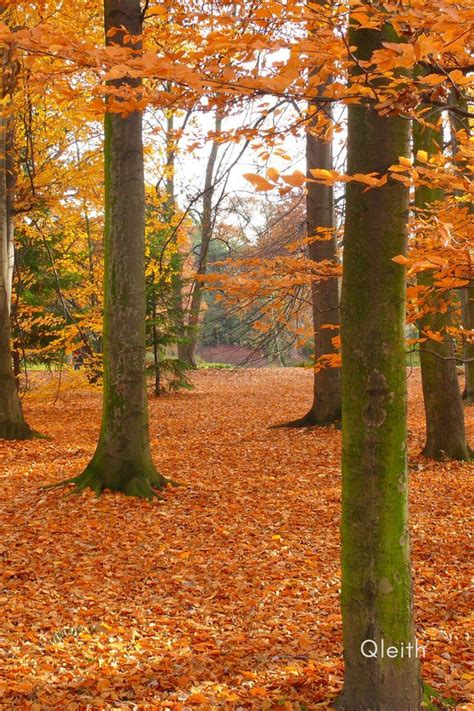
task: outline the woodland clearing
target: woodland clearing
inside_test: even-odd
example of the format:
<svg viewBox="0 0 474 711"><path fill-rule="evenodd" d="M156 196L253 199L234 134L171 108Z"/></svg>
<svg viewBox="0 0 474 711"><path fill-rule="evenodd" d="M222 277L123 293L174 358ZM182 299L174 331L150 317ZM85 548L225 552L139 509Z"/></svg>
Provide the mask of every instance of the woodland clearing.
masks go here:
<svg viewBox="0 0 474 711"><path fill-rule="evenodd" d="M313 371L291 368L230 371L201 370L192 375L195 390L150 399L150 426L153 455L159 471L181 484L153 502L108 493L98 499L90 490L73 496L68 489L43 491L42 486L78 474L93 454L100 423L100 393L84 383L81 372L67 375L56 399L56 382L43 373L32 373L32 389L23 401L29 423L51 439L0 443L1 475L1 565L0 707L13 709L186 708L325 709L342 688L342 651L339 600L340 431L333 429L269 429L273 425L295 417L310 401ZM457 461L438 463L420 456L424 434L423 402L417 369L409 374L409 453L412 547L416 609L416 638L427 650L422 664L424 680L456 700L458 709L469 709L474 683L468 667L469 639L468 559L472 465ZM466 423L471 439L474 432L474 406L466 407Z"/></svg>

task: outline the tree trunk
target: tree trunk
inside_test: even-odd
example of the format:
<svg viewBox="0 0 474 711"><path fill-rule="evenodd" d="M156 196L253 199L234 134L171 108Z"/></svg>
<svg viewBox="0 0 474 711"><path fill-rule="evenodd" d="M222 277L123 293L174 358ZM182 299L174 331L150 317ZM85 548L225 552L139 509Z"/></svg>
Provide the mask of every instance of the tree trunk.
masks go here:
<svg viewBox="0 0 474 711"><path fill-rule="evenodd" d="M462 397L466 404L470 404L474 402L474 343L471 336L471 339L465 341L463 356L465 360L465 382ZM471 282L468 287L460 290L461 305L462 311L462 326L467 331L474 331L474 284Z"/></svg>
<svg viewBox="0 0 474 711"><path fill-rule="evenodd" d="M13 118L9 114L8 97L14 89L16 71L13 63L11 50L5 48L0 54L1 68L1 96L4 101L0 118L0 439L29 439L35 435L25 421L14 375L11 350L11 328L10 317L13 264L13 236L14 232L13 215L14 183L14 163L12 157L13 135ZM0 4L0 15L4 13L5 7Z"/></svg>
<svg viewBox="0 0 474 711"><path fill-rule="evenodd" d="M466 404L470 404L474 402L474 342L472 337L465 342L463 356L465 360L464 368L465 374L465 382L462 397ZM467 332L474 331L474 281L471 281L466 288L459 289L461 305L461 322L463 327ZM453 156L457 154L459 147L458 143L457 132L462 129L467 131L471 134L469 122L460 120L455 114L450 114L451 141ZM453 103L458 105L461 109L468 110L468 103L463 100L459 100L458 92L453 89L451 93L451 98ZM471 214L474 212L474 206L472 200L469 204L469 210Z"/></svg>
<svg viewBox="0 0 474 711"><path fill-rule="evenodd" d="M203 201L201 225L201 241L199 253L199 259L196 272L198 277L207 273L208 253L213 231L213 208L214 184L214 173L219 145L214 138L206 167L205 181L203 195ZM203 285L201 280L197 277L194 281L189 312L187 335L188 341L182 351L182 359L194 367L196 363L195 353L197 344L199 319L201 309ZM221 117L216 114L215 129L216 134L220 133L222 122Z"/></svg>
<svg viewBox="0 0 474 711"><path fill-rule="evenodd" d="M173 233L173 243L175 250L172 259L172 273L171 277L172 287L172 318L176 324L176 331L178 336L177 351L179 360L186 361L186 336L185 319L183 307L182 282L182 258L179 251L178 235L173 223L176 208L175 191L175 162L176 150L174 134L174 115L171 109L167 117L166 142L166 190L165 217Z"/></svg>
<svg viewBox="0 0 474 711"><path fill-rule="evenodd" d="M309 237L318 235L318 228L323 228L331 232L323 234L324 239L319 239L309 244L309 257L316 262L326 261L337 262L337 241L335 231L335 222L333 188L319 183L309 182L307 186L306 208L307 214L307 232ZM319 359L336 352L331 339L338 333L339 321L339 286L337 276L329 279L315 282L312 287L312 303L314 338L314 357L316 367ZM309 412L298 422L302 425L327 425L341 421L341 378L339 368L324 367L315 370L313 386L313 402ZM308 177L310 168L320 168L328 170L333 169L332 142L319 139L309 129L306 140L306 153ZM324 326L334 326L337 328L324 328ZM332 110L326 107L326 112Z"/></svg>
<svg viewBox="0 0 474 711"><path fill-rule="evenodd" d="M419 321L420 336L427 339L420 343L420 360L426 424L426 441L423 451L425 456L438 460L450 459L467 460L471 457L466 438L463 407L456 366L454 342L452 337L446 330L452 322L448 297L441 295L434 289L432 272L428 270L418 275L418 284L426 288L427 302L424 306L424 313ZM438 125L437 129L414 123L413 129L414 139L413 144L415 156L418 150L423 150L430 154L436 153L443 144L443 136L442 125L437 112L430 111L424 114L424 118L431 124ZM428 211L433 203L443 199L442 191L425 186L419 186L414 194L417 210ZM425 334L427 330L441 333L443 338L442 342L431 339Z"/></svg>
<svg viewBox="0 0 474 711"><path fill-rule="evenodd" d="M125 117L118 113L108 112L105 118L105 273L104 296L104 384L102 424L98 445L92 460L86 469L75 481L77 488L90 487L98 493L105 489L142 497L154 496L154 488L162 488L167 482L156 470L152 462L149 439L145 366L145 256L144 239L145 207L142 132L142 116L138 111ZM105 33L112 28L123 28L111 38L106 41L123 44L125 33L138 38L142 33L140 0L105 0ZM112 84L117 87L125 85L137 89L141 83L137 80L121 79ZM141 43L137 41L135 49L140 49Z"/></svg>
<svg viewBox="0 0 474 711"><path fill-rule="evenodd" d="M341 422L341 374L339 368L327 367L318 368L318 362L324 366L324 356L336 353L332 340L338 333L340 316L339 311L339 279L335 277L325 280L312 282L312 307L315 368L313 382L313 401L310 409L303 417L286 424L290 427L309 426L323 426ZM316 262L327 261L337 263L336 221L335 216L333 186L308 181L306 188L306 220L308 237L324 237L309 243L309 258ZM319 168L329 170L333 169L333 153L332 136L327 140L322 140L314 131L321 104L310 101L308 109L313 111L316 118L311 120L306 133L306 162L307 176L311 181L310 169ZM324 96L331 79L317 87L318 98ZM333 112L332 104L328 103L324 108L324 112L331 121ZM317 44L317 28L312 28L308 37ZM327 0L316 0L316 4L324 6ZM319 68L315 68L309 76L318 75ZM332 326L337 328L321 328L324 326ZM324 232L318 235L320 227Z"/></svg>
<svg viewBox="0 0 474 711"><path fill-rule="evenodd" d="M406 227L408 216L408 190L399 183L389 180L385 186L368 190L366 186L354 182L348 183L344 243L341 321L342 351L343 475L342 516L342 608L345 669L344 690L338 706L346 711L419 711L421 702L421 685L418 660L413 652L407 654L408 645L415 645L413 620L408 523L408 488L406 458L406 381L404 332L405 314L405 269L391 260L406 251ZM348 173L386 173L389 166L408 154L408 122L405 118L381 116L368 106L350 104L348 108ZM369 60L373 51L381 48L384 41L393 41L393 31L388 26L381 31L359 29L352 24L349 39L359 60ZM376 658L365 657L360 646L367 640L372 640L379 646ZM390 658L381 654L382 641L385 648L396 647L399 657Z"/></svg>

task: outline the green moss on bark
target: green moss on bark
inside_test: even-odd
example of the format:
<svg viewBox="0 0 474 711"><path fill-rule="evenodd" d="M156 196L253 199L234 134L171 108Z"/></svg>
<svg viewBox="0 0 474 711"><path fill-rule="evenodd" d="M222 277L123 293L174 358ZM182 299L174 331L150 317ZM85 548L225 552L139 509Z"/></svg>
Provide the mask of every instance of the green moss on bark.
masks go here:
<svg viewBox="0 0 474 711"><path fill-rule="evenodd" d="M344 243L341 330L342 342L343 482L341 535L342 539L342 607L345 668L344 691L338 705L347 711L370 709L381 711L418 711L422 699L418 660L413 657L368 659L362 654L361 645L367 639L400 649L402 645L415 644L414 634L408 524L408 503L406 453L406 383L404 334L405 312L405 269L391 260L406 251L406 228L408 217L408 191L402 184L389 180L384 187L369 190L356 183L348 183ZM398 117L381 117L369 106L350 105L348 111L348 173L384 173L403 155L408 155L408 120ZM388 39L393 31L385 26L384 31L351 29L350 44L358 47L357 56L365 60Z"/></svg>
<svg viewBox="0 0 474 711"><path fill-rule="evenodd" d="M105 172L104 293L104 375L102 420L99 441L93 459L82 474L68 483L74 483L77 489L91 488L98 494L105 490L122 492L128 495L149 498L155 495L155 490L164 488L168 481L156 471L151 458L145 368L145 207L142 129L142 115L137 112L124 116L114 111L106 113L105 123L104 168ZM105 0L105 29L123 28L129 36L140 37L142 33L142 18L139 0ZM123 79L110 84L118 89L123 82L135 89L140 88L139 80ZM120 31L114 35L113 42L124 42L124 33ZM134 48L138 50L142 47L138 42Z"/></svg>

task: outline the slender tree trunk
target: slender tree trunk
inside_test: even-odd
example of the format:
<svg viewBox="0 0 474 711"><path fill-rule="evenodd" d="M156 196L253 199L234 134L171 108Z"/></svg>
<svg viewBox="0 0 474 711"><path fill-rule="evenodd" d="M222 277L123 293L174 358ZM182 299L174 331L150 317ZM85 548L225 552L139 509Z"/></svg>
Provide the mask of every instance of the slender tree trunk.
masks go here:
<svg viewBox="0 0 474 711"><path fill-rule="evenodd" d="M426 288L427 302L424 306L424 313L419 321L420 336L427 339L420 343L420 360L426 424L426 442L422 452L428 457L438 460L450 459L467 460L471 457L466 440L463 406L457 371L453 338L446 330L452 323L449 302L449 292L446 298L434 289L432 272L428 270L418 275L418 284ZM430 154L437 152L443 144L442 126L437 112L426 112L423 117L431 124L438 125L436 129L415 123L413 127L415 156L418 150L423 150ZM433 203L443 199L442 191L425 186L416 188L415 201L418 210L428 211ZM443 337L442 343L427 337L427 331L440 332Z"/></svg>
<svg viewBox="0 0 474 711"><path fill-rule="evenodd" d="M214 138L207 163L203 196L201 227L201 240L198 265L196 271L197 277L204 276L207 272L209 246L212 238L213 228L213 214L214 174L219 145ZM197 344L199 319L201 309L203 285L198 277L194 282L191 299L188 322L188 342L183 349L183 360L194 366L196 365L195 353ZM222 121L220 116L216 114L215 129L216 135L221 131Z"/></svg>
<svg viewBox="0 0 474 711"><path fill-rule="evenodd" d="M14 165L12 154L14 125L7 99L13 93L15 81L15 69L13 65L12 50L4 49L0 54L1 70L1 95L3 102L0 117L0 439L28 439L34 436L24 418L13 368L11 348L11 331L10 314L14 257L13 240L14 231L13 214L14 186ZM4 13L5 7L0 4L0 16Z"/></svg>
<svg viewBox="0 0 474 711"><path fill-rule="evenodd" d="M474 341L472 337L465 342L463 356L465 360L464 370L465 372L465 382L462 397L466 404L470 404L474 402ZM474 281L471 281L466 288L460 289L461 313L461 320L463 328L468 332L474 330ZM457 133L460 129L469 131L470 127L469 123L466 121L461 122L455 114L451 114L450 119L452 152L455 157L459 148L458 144ZM453 88L452 95L452 102L459 105L463 110L468 110L468 103L465 101L460 101L457 93ZM474 212L474 205L472 200L469 205L469 210L472 215Z"/></svg>
<svg viewBox="0 0 474 711"><path fill-rule="evenodd" d="M353 182L348 184L344 244L341 325L342 346L343 478L342 515L342 608L345 669L343 694L338 705L346 711L418 711L422 702L418 660L413 652L407 655L407 645L415 645L414 633L408 523L408 488L406 458L406 379L404 334L405 312L405 269L391 260L406 251L406 227L408 216L408 190L390 179L385 186L369 190L365 186ZM409 151L408 138L409 123L405 118L381 116L368 106L351 104L348 108L348 173L386 173L389 167ZM393 41L393 29L361 30L352 24L349 39L359 60L369 60L373 51L381 48L384 41ZM361 645L367 640L373 640L378 649L376 659L364 656ZM382 641L386 649L393 646L398 652L397 658L382 656Z"/></svg>
<svg viewBox="0 0 474 711"><path fill-rule="evenodd" d="M309 236L317 234L318 228L324 228L329 231L323 240L318 240L310 243L309 248L310 258L316 262L326 261L337 262L337 242L335 230L336 226L334 208L333 187L309 182L307 190L307 227ZM337 277L313 283L312 292L315 360L317 366L319 358L336 353L332 340L338 333L339 321L339 286ZM313 404L305 418L309 423L317 425L327 425L341 420L341 377L339 368L324 367L315 371ZM322 141L308 131L306 146L307 168L322 168L330 171L333 167L332 141ZM330 325L337 328L323 328Z"/></svg>
<svg viewBox="0 0 474 711"><path fill-rule="evenodd" d="M154 371L154 384L155 396L158 397L161 395L161 383L160 360L160 351L158 331L156 323L157 316L156 295L153 289L152 300L152 312L153 322L152 331L153 349ZM152 287L154 290L154 285Z"/></svg>
<svg viewBox="0 0 474 711"><path fill-rule="evenodd" d="M166 180L166 196L165 213L166 219L174 233L173 243L175 250L172 259L172 317L177 325L178 342L177 346L178 360L186 361L186 349L185 340L186 336L185 319L183 307L182 282L182 259L179 251L178 236L173 225L173 220L176 210L175 187L175 163L176 149L174 135L174 115L171 110L167 117L166 142L166 165L167 169Z"/></svg>
<svg viewBox="0 0 474 711"><path fill-rule="evenodd" d="M341 376L340 369L326 366L318 369L318 363L324 365L319 359L337 352L333 345L333 339L338 333L340 316L339 311L339 279L335 277L321 281L315 281L312 286L312 307L315 368L313 382L313 401L310 409L303 417L288 423L288 427L311 426L323 426L341 422ZM306 211L307 237L321 237L309 243L309 258L316 262L327 261L337 263L336 221L335 216L333 187L314 182L307 182ZM329 170L333 169L333 152L332 137L328 140L323 140L314 132L317 121L317 111L322 109L318 102L310 102L309 109L314 112L315 117L307 128L306 139L306 160L307 176L311 181L310 169L319 168ZM324 96L331 80L318 87L318 97ZM326 104L324 111L331 121L333 109L331 104ZM309 38L317 44L317 29L312 29ZM317 5L326 5L326 0L315 0ZM319 74L316 68L312 74Z"/></svg>
<svg viewBox="0 0 474 711"><path fill-rule="evenodd" d="M466 404L470 404L474 402L474 342L472 337L465 342L463 356L465 360L465 382L462 397ZM474 331L474 284L471 282L468 287L460 290L460 294L462 314L462 326L467 331Z"/></svg>
<svg viewBox="0 0 474 711"><path fill-rule="evenodd" d="M104 297L104 387L102 424L98 445L92 460L84 472L74 480L78 488L90 487L98 493L105 489L148 498L154 495L154 488L162 488L167 482L156 470L152 462L149 439L145 366L145 259L144 236L145 210L142 128L142 115L136 112L124 117L120 113L108 112L105 118L105 274ZM107 42L123 43L125 33L138 38L142 33L140 0L105 0L105 33L112 28L123 28ZM140 81L123 79L115 81L114 86L127 85L138 90ZM137 42L136 49L140 49L141 44Z"/></svg>

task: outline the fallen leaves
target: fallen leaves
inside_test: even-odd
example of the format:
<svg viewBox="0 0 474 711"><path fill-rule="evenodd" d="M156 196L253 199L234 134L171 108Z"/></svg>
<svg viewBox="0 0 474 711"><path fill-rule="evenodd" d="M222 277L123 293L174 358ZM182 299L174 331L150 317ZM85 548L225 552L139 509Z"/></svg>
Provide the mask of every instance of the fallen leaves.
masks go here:
<svg viewBox="0 0 474 711"><path fill-rule="evenodd" d="M308 406L312 390L312 371L299 369L261 369L235 373L203 371L194 374L196 390L151 401L151 432L155 460L162 472L181 482L179 488L168 491L163 502L143 502L108 493L99 499L87 492L75 497L67 491L41 491L39 486L78 473L92 455L99 427L100 397L75 379L75 390L66 387L55 406L41 374L33 374L34 390L25 403L29 422L53 439L19 443L0 443L2 464L0 556L1 566L0 601L2 605L0 707L24 709L68 708L209 709L327 709L342 685L341 621L338 607L339 581L340 433L335 429L270 430L269 426L298 416ZM413 548L418 642L427 647L422 669L426 680L467 710L472 681L467 664L469 649L468 563L467 558L469 465L451 462L440 465L419 456L424 428L418 376L409 378L412 393L410 431ZM473 409L466 409L472 436Z"/></svg>

